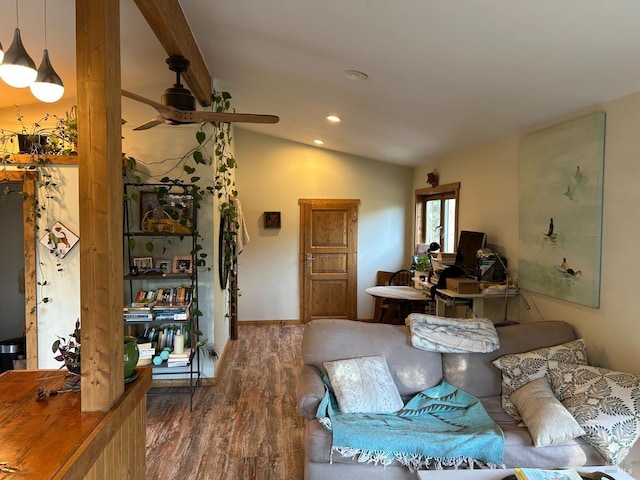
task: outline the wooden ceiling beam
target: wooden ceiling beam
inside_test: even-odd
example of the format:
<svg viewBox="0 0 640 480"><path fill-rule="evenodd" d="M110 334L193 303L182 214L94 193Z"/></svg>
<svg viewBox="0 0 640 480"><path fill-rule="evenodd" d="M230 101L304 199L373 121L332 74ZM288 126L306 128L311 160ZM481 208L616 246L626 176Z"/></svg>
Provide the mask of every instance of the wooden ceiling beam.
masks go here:
<svg viewBox="0 0 640 480"><path fill-rule="evenodd" d="M169 56L178 55L187 58L191 63L189 69L182 76L184 81L202 106L211 106L212 79L178 0L133 0Z"/></svg>

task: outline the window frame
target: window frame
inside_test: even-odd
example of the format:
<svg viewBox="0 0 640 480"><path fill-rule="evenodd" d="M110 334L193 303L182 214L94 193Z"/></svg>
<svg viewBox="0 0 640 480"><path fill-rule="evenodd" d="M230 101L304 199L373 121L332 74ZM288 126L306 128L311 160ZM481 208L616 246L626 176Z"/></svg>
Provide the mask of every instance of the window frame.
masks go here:
<svg viewBox="0 0 640 480"><path fill-rule="evenodd" d="M425 243L426 235L426 203L430 198L434 199L435 197L452 196L455 201L454 249L454 251L457 249L458 233L459 201L460 182L456 182L439 186L419 189L415 190L415 218L414 241L414 254L417 250L418 244Z"/></svg>

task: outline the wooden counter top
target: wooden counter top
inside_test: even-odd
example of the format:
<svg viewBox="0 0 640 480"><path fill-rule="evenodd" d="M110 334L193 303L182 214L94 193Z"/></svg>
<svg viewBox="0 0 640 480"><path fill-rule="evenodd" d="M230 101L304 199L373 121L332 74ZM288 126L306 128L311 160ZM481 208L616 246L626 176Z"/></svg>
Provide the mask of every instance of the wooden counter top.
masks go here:
<svg viewBox="0 0 640 480"><path fill-rule="evenodd" d="M142 405L146 408L146 394L151 385L151 369L140 367L138 379L125 386L124 394L112 409L106 412L81 412L80 392L58 394L36 402L38 387L44 387L48 390L62 389L66 371L34 370L7 371L0 376L0 460L18 471L6 478L57 479L84 478L105 448L128 420L129 415ZM144 470L144 458L136 460L141 462ZM122 455L132 455L129 451Z"/></svg>

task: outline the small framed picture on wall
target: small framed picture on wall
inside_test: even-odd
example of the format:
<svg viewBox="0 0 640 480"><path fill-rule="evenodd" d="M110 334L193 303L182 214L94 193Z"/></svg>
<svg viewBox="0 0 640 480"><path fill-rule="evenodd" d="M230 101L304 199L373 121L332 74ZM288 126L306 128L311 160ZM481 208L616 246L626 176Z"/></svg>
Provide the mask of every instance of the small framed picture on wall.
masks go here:
<svg viewBox="0 0 640 480"><path fill-rule="evenodd" d="M281 228L281 212L266 212L265 210L264 214L264 229L274 229Z"/></svg>

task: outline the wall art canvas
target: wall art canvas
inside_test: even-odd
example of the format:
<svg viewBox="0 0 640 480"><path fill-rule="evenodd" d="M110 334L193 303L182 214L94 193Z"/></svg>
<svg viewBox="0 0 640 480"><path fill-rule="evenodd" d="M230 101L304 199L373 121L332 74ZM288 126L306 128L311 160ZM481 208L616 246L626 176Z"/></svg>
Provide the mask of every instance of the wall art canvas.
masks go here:
<svg viewBox="0 0 640 480"><path fill-rule="evenodd" d="M519 240L519 281L522 288L590 307L599 308L604 154L605 126L605 113L598 113L532 134L523 138L520 151Z"/></svg>

